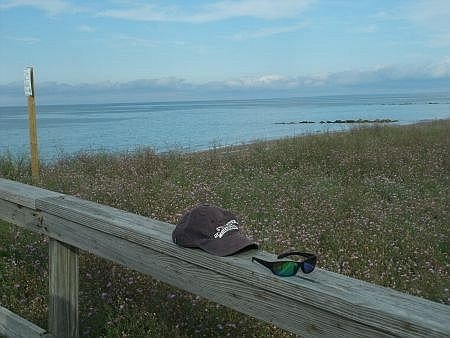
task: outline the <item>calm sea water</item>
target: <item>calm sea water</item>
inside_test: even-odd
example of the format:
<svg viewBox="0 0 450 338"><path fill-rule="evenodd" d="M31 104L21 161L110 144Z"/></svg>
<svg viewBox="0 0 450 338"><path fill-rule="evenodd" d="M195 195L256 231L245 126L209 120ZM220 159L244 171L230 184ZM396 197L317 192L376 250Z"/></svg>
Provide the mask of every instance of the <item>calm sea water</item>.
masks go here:
<svg viewBox="0 0 450 338"><path fill-rule="evenodd" d="M352 119L396 119L400 125L424 120L450 118L450 93L444 94L432 94L359 96L338 96L301 98L242 100L165 102L79 105L37 105L37 117L39 152L42 159L51 160L61 153L73 153L79 151L126 151L148 146L158 152L173 150L192 151L207 149L212 147L246 143L256 140L266 140L289 136L328 131L344 130L352 125L332 124L319 124L321 120ZM29 152L28 120L26 107L0 107L0 153L24 154ZM305 120L317 122L313 124L278 124Z"/></svg>

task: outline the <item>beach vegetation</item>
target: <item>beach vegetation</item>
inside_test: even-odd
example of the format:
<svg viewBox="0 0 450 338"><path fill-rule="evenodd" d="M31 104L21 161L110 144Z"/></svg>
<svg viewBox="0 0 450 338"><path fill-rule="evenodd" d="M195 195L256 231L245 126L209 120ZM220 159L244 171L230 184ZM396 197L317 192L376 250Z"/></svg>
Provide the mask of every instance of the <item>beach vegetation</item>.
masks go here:
<svg viewBox="0 0 450 338"><path fill-rule="evenodd" d="M449 181L450 120L442 120L406 126L379 124L369 127L358 127L346 132L311 135L189 153L178 151L160 154L145 148L132 152L91 154L85 151L65 156L41 166L41 187L53 190L175 224L186 211L199 203L208 202L231 210L237 214L246 234L259 241L261 249L276 253L291 249L314 252L318 255L318 267L445 304L450 304L450 238ZM290 337L290 333L178 289L121 266L82 252L80 258L80 335L87 337L151 336L172 337L228 336L237 337ZM47 238L9 224L0 222L0 296L2 305L42 327L47 327L48 264ZM0 158L0 177L31 183L30 163L25 159L3 154Z"/></svg>

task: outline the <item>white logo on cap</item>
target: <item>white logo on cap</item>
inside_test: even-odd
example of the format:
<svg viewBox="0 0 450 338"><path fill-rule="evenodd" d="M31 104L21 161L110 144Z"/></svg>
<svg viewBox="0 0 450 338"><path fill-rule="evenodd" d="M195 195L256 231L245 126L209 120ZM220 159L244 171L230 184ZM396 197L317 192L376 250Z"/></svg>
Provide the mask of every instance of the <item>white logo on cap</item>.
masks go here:
<svg viewBox="0 0 450 338"><path fill-rule="evenodd" d="M232 230L239 230L238 227L238 223L237 221L233 219L228 222L223 226L220 226L216 228L217 232L214 234L214 238L221 238L228 232Z"/></svg>

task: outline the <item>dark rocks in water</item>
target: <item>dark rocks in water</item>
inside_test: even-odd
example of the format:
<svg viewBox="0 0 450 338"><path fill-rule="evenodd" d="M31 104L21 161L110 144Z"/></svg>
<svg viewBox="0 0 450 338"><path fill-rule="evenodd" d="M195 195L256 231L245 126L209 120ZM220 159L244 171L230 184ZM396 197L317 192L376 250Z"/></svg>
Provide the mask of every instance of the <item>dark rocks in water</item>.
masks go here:
<svg viewBox="0 0 450 338"><path fill-rule="evenodd" d="M320 123L389 123L398 122L398 120L386 119L377 119L373 120L361 119L355 120L351 119L343 120L337 119L339 120L329 121L320 121Z"/></svg>
<svg viewBox="0 0 450 338"><path fill-rule="evenodd" d="M316 123L313 121L308 121L304 120L306 121L299 121L295 122L297 121L285 122L276 122L273 124L307 124Z"/></svg>
<svg viewBox="0 0 450 338"><path fill-rule="evenodd" d="M374 119L376 120L359 119L355 120L351 119L342 120L338 119L339 120L329 121L320 121L319 123L339 124L362 123L389 123L398 122L398 120L386 119ZM312 124L317 122L312 121L308 121L304 120L306 121L302 121L280 122L275 122L274 124L288 125L295 124Z"/></svg>
<svg viewBox="0 0 450 338"><path fill-rule="evenodd" d="M395 106L398 105L413 105L417 103L411 102L401 102L399 103L382 103L381 105Z"/></svg>

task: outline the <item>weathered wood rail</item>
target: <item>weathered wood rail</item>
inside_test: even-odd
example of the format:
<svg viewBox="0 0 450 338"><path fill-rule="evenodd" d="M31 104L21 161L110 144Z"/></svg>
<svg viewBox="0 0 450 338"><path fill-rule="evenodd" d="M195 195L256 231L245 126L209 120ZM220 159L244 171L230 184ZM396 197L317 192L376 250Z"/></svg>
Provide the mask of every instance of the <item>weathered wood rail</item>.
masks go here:
<svg viewBox="0 0 450 338"><path fill-rule="evenodd" d="M301 275L285 278L277 277L260 265L251 262L251 255L257 255L263 258L274 259L274 255L261 251L254 250L229 257L212 256L200 250L181 248L172 243L171 236L173 225L74 197L0 178L0 219L26 228L49 237L49 331L39 328L0 306L0 334L12 336L49 337L78 337L78 249L84 250L134 269L157 279L270 323L302 336L359 337L450 337L450 307L320 269L307 276Z"/></svg>

